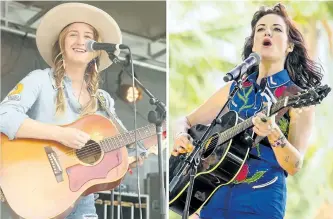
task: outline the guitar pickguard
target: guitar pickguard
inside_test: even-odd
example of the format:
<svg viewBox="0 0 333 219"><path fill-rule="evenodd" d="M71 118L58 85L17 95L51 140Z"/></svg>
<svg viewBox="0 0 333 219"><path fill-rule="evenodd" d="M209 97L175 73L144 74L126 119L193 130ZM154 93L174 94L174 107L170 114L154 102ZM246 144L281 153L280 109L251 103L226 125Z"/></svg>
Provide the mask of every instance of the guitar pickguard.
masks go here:
<svg viewBox="0 0 333 219"><path fill-rule="evenodd" d="M106 177L110 170L114 169L116 167L121 164L122 160L121 151L122 150L119 149L106 153L101 161L97 165L91 166L86 166L79 164L66 169L67 174L69 179L69 186L71 191L75 192L79 190L85 183L91 180L98 179L106 178Z"/></svg>

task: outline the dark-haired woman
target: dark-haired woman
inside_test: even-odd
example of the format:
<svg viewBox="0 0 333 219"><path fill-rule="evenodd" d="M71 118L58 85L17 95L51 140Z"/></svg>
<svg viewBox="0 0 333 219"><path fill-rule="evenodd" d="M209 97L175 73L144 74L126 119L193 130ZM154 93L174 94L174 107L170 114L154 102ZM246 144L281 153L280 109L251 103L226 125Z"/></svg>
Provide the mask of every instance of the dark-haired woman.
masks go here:
<svg viewBox="0 0 333 219"><path fill-rule="evenodd" d="M228 104L228 109L236 111L241 118L245 119L257 114L253 120L254 126L253 130L257 136L266 137L259 144L251 149L250 153L261 159L249 159L232 183L222 187L216 191L207 204L200 210L200 218L229 219L283 219L285 212L287 194L286 181L287 175L294 175L301 169L305 152L309 144L309 140L314 120L314 107L309 107L299 112L292 108L277 122L274 117L267 117L261 113L264 103L277 99L289 89L295 87L305 89L320 84L322 76L319 66L308 57L301 33L293 25L283 6L279 4L271 8L262 7L254 15L251 23L252 35L246 40L243 52L243 59L247 58L252 52L258 53L261 57L260 65L249 70L248 75L243 81L243 86ZM235 88L235 83L229 83L220 89L202 105L190 114L178 120L175 126L174 139L174 149L172 154L176 156L180 153L191 151L192 147L185 134L190 127L199 124L210 124L227 100L229 93Z"/></svg>

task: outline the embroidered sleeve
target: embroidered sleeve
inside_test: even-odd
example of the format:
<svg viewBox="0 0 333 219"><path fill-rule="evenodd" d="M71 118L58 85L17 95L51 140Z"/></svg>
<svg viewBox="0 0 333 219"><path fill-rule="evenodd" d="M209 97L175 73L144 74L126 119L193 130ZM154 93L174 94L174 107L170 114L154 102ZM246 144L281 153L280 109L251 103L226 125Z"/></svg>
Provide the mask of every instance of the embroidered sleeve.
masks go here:
<svg viewBox="0 0 333 219"><path fill-rule="evenodd" d="M10 140L13 140L19 128L23 122L28 117L26 114L29 109L30 109L37 99L42 89L42 82L47 80L48 75L45 71L41 70L35 70L29 74L18 83L13 90L9 92L9 93L1 103L0 106L0 118L1 122L0 127L0 132L6 134Z"/></svg>

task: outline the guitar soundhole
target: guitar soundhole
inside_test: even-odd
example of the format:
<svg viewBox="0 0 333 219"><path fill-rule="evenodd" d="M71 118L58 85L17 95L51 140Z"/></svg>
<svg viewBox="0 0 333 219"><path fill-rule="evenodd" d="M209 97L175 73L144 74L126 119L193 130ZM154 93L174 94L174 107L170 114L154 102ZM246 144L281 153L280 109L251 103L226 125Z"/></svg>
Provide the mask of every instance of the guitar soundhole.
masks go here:
<svg viewBox="0 0 333 219"><path fill-rule="evenodd" d="M83 148L79 149L76 150L75 153L78 159L83 163L92 165L94 164L100 159L102 155L102 151L100 145L96 142L92 140L89 140Z"/></svg>
<svg viewBox="0 0 333 219"><path fill-rule="evenodd" d="M211 155L211 154L217 145L218 143L219 135L217 134L213 134L211 138L209 138L205 146L205 151L203 155L204 158L206 158Z"/></svg>

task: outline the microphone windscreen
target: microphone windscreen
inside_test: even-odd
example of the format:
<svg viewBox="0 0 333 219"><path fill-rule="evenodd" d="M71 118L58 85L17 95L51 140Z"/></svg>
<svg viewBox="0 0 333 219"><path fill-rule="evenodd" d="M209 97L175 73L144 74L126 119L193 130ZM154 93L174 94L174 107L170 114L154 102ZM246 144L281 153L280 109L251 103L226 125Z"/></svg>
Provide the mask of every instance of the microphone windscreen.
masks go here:
<svg viewBox="0 0 333 219"><path fill-rule="evenodd" d="M94 51L93 46L93 44L97 41L91 40L87 40L86 43L86 50L89 52L93 52Z"/></svg>
<svg viewBox="0 0 333 219"><path fill-rule="evenodd" d="M259 65L259 64L261 60L261 58L259 54L254 52L250 54L249 57L254 57L255 59L256 60L254 65Z"/></svg>

